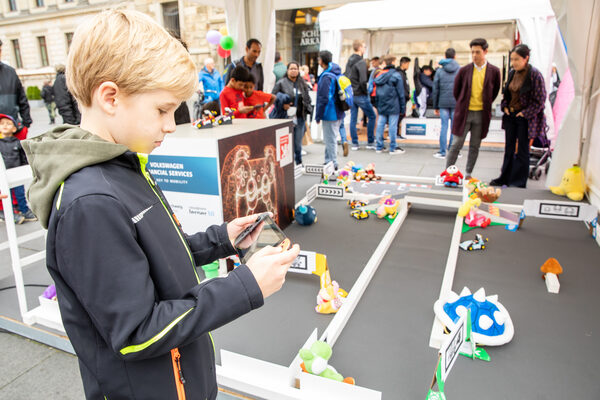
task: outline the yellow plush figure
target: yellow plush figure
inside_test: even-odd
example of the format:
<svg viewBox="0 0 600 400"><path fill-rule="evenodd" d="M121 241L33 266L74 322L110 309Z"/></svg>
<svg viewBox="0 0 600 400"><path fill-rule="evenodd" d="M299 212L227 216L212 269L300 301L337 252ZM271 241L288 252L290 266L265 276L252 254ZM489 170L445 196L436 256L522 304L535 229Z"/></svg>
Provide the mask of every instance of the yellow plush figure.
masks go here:
<svg viewBox="0 0 600 400"><path fill-rule="evenodd" d="M458 215L461 217L465 217L473 207L477 207L481 205L481 199L479 198L468 198L464 204L460 207L458 211Z"/></svg>
<svg viewBox="0 0 600 400"><path fill-rule="evenodd" d="M319 313L326 314L335 313L339 310L348 294L344 289L340 288L337 282L331 280L329 269L326 269L320 278L321 288L317 296L317 305L314 309Z"/></svg>
<svg viewBox="0 0 600 400"><path fill-rule="evenodd" d="M574 166L565 171L559 186L550 187L551 192L557 195L565 196L574 201L581 201L584 196L586 188L584 176L583 172L577 164L572 165Z"/></svg>

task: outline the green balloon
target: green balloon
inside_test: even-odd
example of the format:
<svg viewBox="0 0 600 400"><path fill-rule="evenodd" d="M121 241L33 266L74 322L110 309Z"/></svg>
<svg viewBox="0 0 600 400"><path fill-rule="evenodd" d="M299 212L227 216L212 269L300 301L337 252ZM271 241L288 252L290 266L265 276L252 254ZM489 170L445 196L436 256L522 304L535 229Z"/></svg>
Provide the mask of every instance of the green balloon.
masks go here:
<svg viewBox="0 0 600 400"><path fill-rule="evenodd" d="M232 49L234 45L234 41L232 37L230 36L223 36L220 41L220 43L221 47L225 50L230 50Z"/></svg>

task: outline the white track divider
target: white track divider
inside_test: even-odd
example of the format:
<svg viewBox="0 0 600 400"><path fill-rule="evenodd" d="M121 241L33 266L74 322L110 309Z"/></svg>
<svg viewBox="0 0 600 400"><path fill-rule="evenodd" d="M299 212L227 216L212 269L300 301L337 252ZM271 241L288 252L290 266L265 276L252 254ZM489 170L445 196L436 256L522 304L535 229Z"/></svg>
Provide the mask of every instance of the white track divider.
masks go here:
<svg viewBox="0 0 600 400"><path fill-rule="evenodd" d="M300 357L297 353L289 368L289 373L290 385L294 386L296 382L296 377L300 376L302 372L300 365L302 363L302 359ZM317 341L318 335L318 331L316 327L311 334L302 347L303 348L310 348L315 341Z"/></svg>
<svg viewBox="0 0 600 400"><path fill-rule="evenodd" d="M452 288L457 261L463 223L463 218L457 214L453 231L446 265L439 296L438 298L445 296ZM429 343L430 347L439 349L441 347L444 338L443 327L440 321L434 316L434 319ZM463 202L465 202L468 197L468 191L465 186L463 189Z"/></svg>
<svg viewBox="0 0 600 400"><path fill-rule="evenodd" d="M436 178L428 177L410 176L396 175L384 174L380 174L382 180L397 181L415 183L426 183L435 184Z"/></svg>
<svg viewBox="0 0 600 400"><path fill-rule="evenodd" d="M41 251L29 256L21 258L19 250L19 244L41 237L45 237L46 231L42 229L32 233L18 237L14 221L12 199L10 189L16 187L29 184L32 179L32 173L29 165L21 166L16 168L6 169L2 158L0 158L0 192L9 196L2 200L8 241L0 244L0 251L9 248L20 314L25 324L32 325L38 323L62 332L64 331L57 304L50 304L50 307L40 305L32 310L28 310L22 271L24 267L38 261L45 259L46 251Z"/></svg>
<svg viewBox="0 0 600 400"><path fill-rule="evenodd" d="M399 230L406 217L408 209L406 200L401 198L398 213L398 215L384 236L350 291L343 305L332 320L326 329L321 338L333 347L338 337L342 331L361 298L369 283Z"/></svg>
<svg viewBox="0 0 600 400"><path fill-rule="evenodd" d="M225 387L251 395L267 399L295 400L306 399L299 390L289 384L289 371L288 367L283 366L238 354L225 350L221 350L221 365L216 365L216 371L218 384Z"/></svg>
<svg viewBox="0 0 600 400"><path fill-rule="evenodd" d="M427 205L439 207L443 207L452 208L457 210L463 203L457 200L449 200L433 198L422 197L407 195L405 198L409 203L423 205Z"/></svg>
<svg viewBox="0 0 600 400"><path fill-rule="evenodd" d="M251 395L268 399L289 400L311 400L325 398L332 400L381 400L383 393L358 386L336 381L301 372L300 366L301 360L298 355L289 367L285 367L272 363L245 356L221 349L221 366L216 366L217 379L219 385ZM317 328L312 333L302 347L309 348L317 339Z"/></svg>
<svg viewBox="0 0 600 400"><path fill-rule="evenodd" d="M381 392L300 372L300 359L297 355L288 368L264 361L223 350L221 350L221 366L217 365L217 380L220 385L251 395L272 399L290 400L294 399L303 400L312 400L325 397L331 400L381 400L382 396ZM344 304L332 320L319 340L326 340L332 348L358 303L405 219L408 211L407 201L401 198L397 217L389 228L350 291ZM317 330L315 329L302 347L308 348L316 340ZM298 382L299 389L295 387Z"/></svg>

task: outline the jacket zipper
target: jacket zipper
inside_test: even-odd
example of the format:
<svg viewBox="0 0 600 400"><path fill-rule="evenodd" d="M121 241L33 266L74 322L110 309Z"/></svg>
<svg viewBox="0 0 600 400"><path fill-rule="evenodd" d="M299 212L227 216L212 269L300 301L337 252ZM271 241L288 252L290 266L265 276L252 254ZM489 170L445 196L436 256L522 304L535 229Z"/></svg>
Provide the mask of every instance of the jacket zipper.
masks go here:
<svg viewBox="0 0 600 400"><path fill-rule="evenodd" d="M141 171L144 177L148 183L154 193L158 198L163 206L175 228L187 252L190 259L191 264L198 283L202 282L201 281L197 273L195 264L189 247L182 234L179 221L176 218L174 214L172 214L166 206L165 201L160 195L155 188L156 184L149 173L146 170L145 165L140 158L139 160L140 162Z"/></svg>
<svg viewBox="0 0 600 400"><path fill-rule="evenodd" d="M184 386L185 382L181 368L180 359L180 354L178 348L171 349L171 355L173 367L175 381L177 392L178 397L176 398L179 400L184 400L186 399Z"/></svg>

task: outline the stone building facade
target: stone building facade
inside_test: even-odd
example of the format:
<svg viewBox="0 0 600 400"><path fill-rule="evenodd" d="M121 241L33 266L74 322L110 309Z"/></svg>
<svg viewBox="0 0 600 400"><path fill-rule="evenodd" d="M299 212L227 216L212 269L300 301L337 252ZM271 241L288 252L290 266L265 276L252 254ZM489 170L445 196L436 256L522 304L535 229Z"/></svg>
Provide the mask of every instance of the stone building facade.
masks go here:
<svg viewBox="0 0 600 400"><path fill-rule="evenodd" d="M92 15L112 7L118 7L138 10L149 15L168 30L177 33L186 42L199 71L202 67L204 59L209 56L217 60L217 68L222 69L226 61L217 56L216 47L207 43L206 34L209 29L219 29L225 25L225 10L219 8L199 5L192 0L128 0L124 1L106 0L1 0L0 5L0 38L3 42L1 60L15 68L25 87L34 86L42 87L44 80L53 80L55 74L54 65L66 63L68 50L73 33L78 25Z"/></svg>

